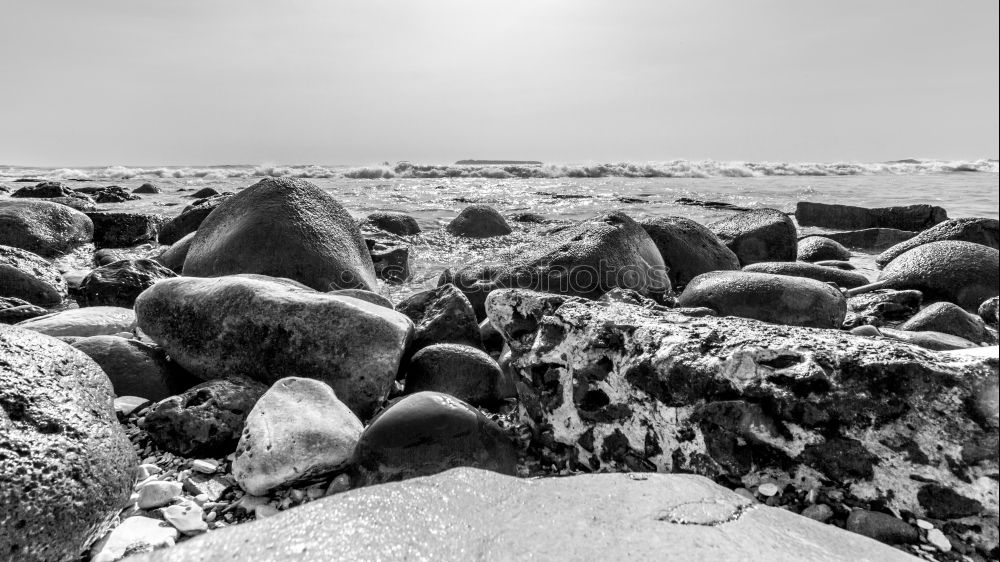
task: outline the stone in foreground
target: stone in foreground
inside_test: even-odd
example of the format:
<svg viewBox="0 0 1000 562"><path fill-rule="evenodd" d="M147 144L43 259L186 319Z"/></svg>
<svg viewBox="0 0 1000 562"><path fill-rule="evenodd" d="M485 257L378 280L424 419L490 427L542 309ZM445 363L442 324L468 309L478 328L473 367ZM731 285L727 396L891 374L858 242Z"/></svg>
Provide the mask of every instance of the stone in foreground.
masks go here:
<svg viewBox="0 0 1000 562"><path fill-rule="evenodd" d="M960 241L938 241L921 245L902 254L887 264L878 279L885 282L884 287L895 289L913 289L921 291L927 300L945 300L956 304L967 310L977 310L983 301L1000 293L1000 252L996 249L970 242Z"/></svg>
<svg viewBox="0 0 1000 562"><path fill-rule="evenodd" d="M86 215L67 206L56 203L44 201L21 200L17 201L5 200L0 202L0 244L21 248L45 257L52 257L62 255L92 240L94 231L93 222Z"/></svg>
<svg viewBox="0 0 1000 562"><path fill-rule="evenodd" d="M916 559L871 539L777 509L760 506L699 476L652 474L599 474L535 480L525 480L463 467L436 476L354 490L304 505L271 518L210 533L172 548L137 557L136 562L216 562L246 560L261 562L403 559L453 561L521 560L557 561L612 560L718 561L723 562L754 560L797 562L805 560L902 562Z"/></svg>
<svg viewBox="0 0 1000 562"><path fill-rule="evenodd" d="M948 220L920 233L916 236L893 246L886 250L876 257L876 264L881 268L907 251L924 244L932 242L948 240L957 240L981 244L996 249L1000 248L1000 223L997 219L981 218L960 218Z"/></svg>

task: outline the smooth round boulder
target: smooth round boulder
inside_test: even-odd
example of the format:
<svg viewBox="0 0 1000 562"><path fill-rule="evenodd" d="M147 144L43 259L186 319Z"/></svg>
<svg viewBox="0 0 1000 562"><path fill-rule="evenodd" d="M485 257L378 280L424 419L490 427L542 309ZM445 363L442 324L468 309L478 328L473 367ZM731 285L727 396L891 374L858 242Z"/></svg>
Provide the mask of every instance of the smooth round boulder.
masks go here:
<svg viewBox="0 0 1000 562"><path fill-rule="evenodd" d="M958 336L976 343L995 343L995 339L987 328L985 322L977 315L967 312L959 306L949 302L942 302L932 304L921 310L915 315L899 326L899 330L918 331L935 331Z"/></svg>
<svg viewBox="0 0 1000 562"><path fill-rule="evenodd" d="M153 184L147 182L134 189L131 193L140 194L157 194L162 192L163 190Z"/></svg>
<svg viewBox="0 0 1000 562"><path fill-rule="evenodd" d="M442 393L428 391L407 395L379 414L363 432L355 450L354 461L363 481L370 484L427 476L461 466L478 468L515 476L517 467L517 451L514 444L495 422L485 417L479 410L456 398Z"/></svg>
<svg viewBox="0 0 1000 562"><path fill-rule="evenodd" d="M970 242L960 241L938 241L921 245L904 253L886 265L879 276L879 281L884 281L884 288L921 290L927 300L943 300L952 302L968 310L975 310L983 301L1000 294L1000 252L996 249Z"/></svg>
<svg viewBox="0 0 1000 562"><path fill-rule="evenodd" d="M947 220L919 233L917 236L901 242L889 248L876 257L876 263L879 267L883 267L890 262L904 253L921 245L933 242L949 240L965 241L984 245L996 249L1000 249L1000 220L988 218L960 218Z"/></svg>
<svg viewBox="0 0 1000 562"><path fill-rule="evenodd" d="M481 347L481 336L474 309L466 296L452 284L447 284L412 295L396 305L396 310L410 318L415 326L414 335L410 350L414 352L433 344L446 343L464 344L475 347Z"/></svg>
<svg viewBox="0 0 1000 562"><path fill-rule="evenodd" d="M729 248L725 246L713 232L706 227L687 218L674 216L648 218L639 223L655 243L668 269L667 273L672 285L682 287L698 275L711 271L740 269L739 259Z"/></svg>
<svg viewBox="0 0 1000 562"><path fill-rule="evenodd" d="M738 258L742 266L768 261L795 261L797 257L797 234L795 224L786 214L774 209L759 209L740 213L712 224L710 228L717 236Z"/></svg>
<svg viewBox="0 0 1000 562"><path fill-rule="evenodd" d="M508 235L512 230L504 217L493 207L483 204L473 204L463 209L446 227L447 232L455 236L473 238L484 238Z"/></svg>
<svg viewBox="0 0 1000 562"><path fill-rule="evenodd" d="M128 501L137 464L136 453L115 416L111 386L101 368L83 353L51 337L15 327L0 325L0 559L30 562L46 562L56 560L77 560L85 548L100 537Z"/></svg>
<svg viewBox="0 0 1000 562"><path fill-rule="evenodd" d="M20 201L4 200L0 202L0 245L12 246L24 249L44 257L53 257L65 254L82 245L93 241L94 224L85 214L61 204L45 201L19 200Z"/></svg>
<svg viewBox="0 0 1000 562"><path fill-rule="evenodd" d="M267 178L224 201L199 226L184 263L183 274L187 276L210 277L247 273L289 278L321 291L352 288L375 290L378 286L373 265L367 246L354 221L344 208L327 193L306 180L283 178Z"/></svg>
<svg viewBox="0 0 1000 562"><path fill-rule="evenodd" d="M407 236L421 233L421 228L414 217L403 213L386 211L378 211L370 214L366 217L365 222L370 225L381 230L400 236Z"/></svg>
<svg viewBox="0 0 1000 562"><path fill-rule="evenodd" d="M108 335L85 337L72 343L73 347L83 352L94 360L102 369L108 377L117 396L135 396L156 401L181 393L199 382L196 378L185 372L167 359L166 354L161 350L137 340Z"/></svg>
<svg viewBox="0 0 1000 562"><path fill-rule="evenodd" d="M131 308L139 295L158 281L177 276L174 272L155 261L148 259L128 259L117 261L93 270L83 279L79 287L72 292L80 307L101 306L113 306Z"/></svg>
<svg viewBox="0 0 1000 562"><path fill-rule="evenodd" d="M162 244L173 244L188 234L196 231L203 220L220 205L234 194L228 192L195 201L182 210L180 214L162 225L156 239Z"/></svg>
<svg viewBox="0 0 1000 562"><path fill-rule="evenodd" d="M207 198L215 196L221 194L213 188L209 187L205 187L200 189L188 196L196 199Z"/></svg>
<svg viewBox="0 0 1000 562"><path fill-rule="evenodd" d="M56 337L85 337L101 335L111 335L134 331L136 325L136 316L133 310L121 307L97 306L75 309L69 309L24 321L16 325L20 327Z"/></svg>
<svg viewBox="0 0 1000 562"><path fill-rule="evenodd" d="M799 240L797 248L797 259L806 262L815 262L828 260L845 261L849 260L851 256L851 252L841 244L829 238L821 236L809 236Z"/></svg>
<svg viewBox="0 0 1000 562"><path fill-rule="evenodd" d="M835 283L838 287L853 288L868 284L869 280L864 275L851 271L822 266L806 262L759 262L745 267L744 271L808 278L828 283Z"/></svg>
<svg viewBox="0 0 1000 562"><path fill-rule="evenodd" d="M341 469L351 461L356 444L364 428L362 422L336 395L331 387L317 380L295 377L288 377L275 382L254 406L247 418L232 467L233 475L240 486L248 493L259 496L267 494L270 490L304 480L320 477Z"/></svg>
<svg viewBox="0 0 1000 562"><path fill-rule="evenodd" d="M482 350L465 345L451 344L436 344L421 349L411 358L406 375L404 393L409 394L422 391L435 391L453 396L474 406L494 407L506 398L516 397L516 392L512 383L501 370L496 361Z"/></svg>
<svg viewBox="0 0 1000 562"><path fill-rule="evenodd" d="M161 251L154 259L179 275L182 271L184 262L196 232L191 232Z"/></svg>
<svg viewBox="0 0 1000 562"><path fill-rule="evenodd" d="M38 306L54 306L60 304L67 294L67 285L60 273L39 255L16 247L0 245L0 297L17 298Z"/></svg>
<svg viewBox="0 0 1000 562"><path fill-rule="evenodd" d="M261 396L268 390L266 385L243 377L231 377L206 382L196 385L177 395L165 398L150 407L143 420L142 427L159 448L184 456L205 456L213 458L221 458L235 451L248 415Z"/></svg>
<svg viewBox="0 0 1000 562"><path fill-rule="evenodd" d="M412 323L404 314L358 299L317 292L290 281L259 276L228 276L215 278L178 277L158 282L138 297L135 308L141 330L164 348L174 361L193 374L206 380L235 375L245 376L269 384L288 376L313 377L330 385L341 399L362 418L368 416L387 394L395 379L401 359L412 336Z"/></svg>
<svg viewBox="0 0 1000 562"><path fill-rule="evenodd" d="M823 282L808 278L743 271L733 272L714 272L703 274L693 279L678 298L677 305L683 307L707 307L722 315L749 318L777 324L819 328L840 328L844 320L847 308L846 301L841 292Z"/></svg>
<svg viewBox="0 0 1000 562"><path fill-rule="evenodd" d="M93 240L96 248L126 248L149 242L155 241L161 225L167 220L162 215L140 213L99 211L87 213L94 225L94 233Z"/></svg>

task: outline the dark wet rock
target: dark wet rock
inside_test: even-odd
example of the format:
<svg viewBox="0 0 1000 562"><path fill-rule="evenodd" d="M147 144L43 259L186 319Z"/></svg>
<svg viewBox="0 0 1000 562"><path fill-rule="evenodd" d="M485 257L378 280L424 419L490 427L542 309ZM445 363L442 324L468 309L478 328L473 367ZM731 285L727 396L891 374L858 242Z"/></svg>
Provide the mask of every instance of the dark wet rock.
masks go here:
<svg viewBox="0 0 1000 562"><path fill-rule="evenodd" d="M399 212L379 211L371 213L367 216L365 222L374 227L395 235L404 236L419 234L421 230L415 218L409 215Z"/></svg>
<svg viewBox="0 0 1000 562"><path fill-rule="evenodd" d="M92 199L84 195L79 195L72 197L59 197L44 199L39 199L39 201L45 201L59 204L84 213L92 212L97 210L97 205Z"/></svg>
<svg viewBox="0 0 1000 562"><path fill-rule="evenodd" d="M124 249L102 248L94 252L93 259L95 266L99 267L106 266L121 260L140 259L142 256L140 252ZM79 288L86 274L82 275L72 288Z"/></svg>
<svg viewBox="0 0 1000 562"><path fill-rule="evenodd" d="M969 310L975 310L984 300L997 295L1000 290L1000 251L975 243L960 241L940 241L921 245L901 255L885 266L878 279L885 282L884 288L921 290L927 300L946 300Z"/></svg>
<svg viewBox="0 0 1000 562"><path fill-rule="evenodd" d="M971 314L955 304L947 302L938 302L928 306L901 325L898 329L913 331L935 331L958 336L976 343L985 343L992 344L996 343L994 336L989 332L983 320L977 315Z"/></svg>
<svg viewBox="0 0 1000 562"><path fill-rule="evenodd" d="M246 419L255 404L267 389L267 385L242 377L235 376L201 383L178 395L166 398L153 405L145 416L143 426L157 446L173 453L188 456L209 456L215 458L224 457L235 450L243 430Z"/></svg>
<svg viewBox="0 0 1000 562"><path fill-rule="evenodd" d="M983 302L978 309L979 316L986 322L990 324L997 325L1000 321L1000 315L998 315L998 308L1000 308L1000 297L991 297Z"/></svg>
<svg viewBox="0 0 1000 562"><path fill-rule="evenodd" d="M819 260L821 261L812 262L817 265L825 267L830 267L847 271L851 271L857 269L854 265L846 261L832 260Z"/></svg>
<svg viewBox="0 0 1000 562"><path fill-rule="evenodd" d="M34 186L28 186L20 188L11 193L10 197L15 198L51 198L74 197L79 195L75 191L65 186L59 182L41 182Z"/></svg>
<svg viewBox="0 0 1000 562"><path fill-rule="evenodd" d="M159 281L136 299L135 308L141 330L163 347L174 361L193 374L206 380L234 375L246 376L269 384L287 376L315 378L329 384L341 399L364 419L388 393L413 332L412 322L402 314L362 300L316 292L288 280L242 275L216 278L176 278Z"/></svg>
<svg viewBox="0 0 1000 562"><path fill-rule="evenodd" d="M410 277L409 256L410 245L406 244L378 242L370 239L366 239L370 257L377 277L390 283L397 284L402 283Z"/></svg>
<svg viewBox="0 0 1000 562"><path fill-rule="evenodd" d="M683 307L707 307L725 316L735 316L788 325L827 328L839 328L843 323L846 313L846 301L840 292L823 282L812 279L765 273L740 271L736 272L714 272L701 275L692 280L678 298L677 305Z"/></svg>
<svg viewBox="0 0 1000 562"><path fill-rule="evenodd" d="M997 459L982 460L975 467L952 466L969 437L984 430L968 405L987 395L997 379L997 356L972 350L939 353L888 340L856 336L840 331L781 326L733 317L705 317L695 320L672 311L654 311L621 303L603 303L520 290L504 290L493 292L486 303L489 317L508 342L519 392L521 416L535 428L527 449L544 463L568 469L691 472L722 480L745 482L777 477L791 483L807 472L862 501L878 502L881 508L922 513L916 495L924 484L900 474L932 480L982 504L985 512L996 513L997 497L976 481L996 471ZM975 411L989 411L988 402Z"/></svg>
<svg viewBox="0 0 1000 562"><path fill-rule="evenodd" d="M85 193L94 198L96 202L101 204L112 203L119 203L128 201L139 200L141 196L135 195L124 188L116 185L100 187L79 188L73 191L80 193Z"/></svg>
<svg viewBox="0 0 1000 562"><path fill-rule="evenodd" d="M728 202L708 201L683 197L675 200L674 202L678 204L703 207L713 209L734 211L741 212L746 212L754 210L747 207L739 206Z"/></svg>
<svg viewBox="0 0 1000 562"><path fill-rule="evenodd" d="M822 235L839 243L848 248L868 251L885 249L916 236L918 232L884 228L870 228L841 232L827 232Z"/></svg>
<svg viewBox="0 0 1000 562"><path fill-rule="evenodd" d="M873 292L852 296L847 299L848 315L844 326L853 327L867 324L868 325L880 326L887 322L904 320L919 312L923 297L919 291L911 290L878 290Z"/></svg>
<svg viewBox="0 0 1000 562"><path fill-rule="evenodd" d="M218 191L213 188L206 187L196 191L188 196L197 199L208 198L220 195Z"/></svg>
<svg viewBox="0 0 1000 562"><path fill-rule="evenodd" d="M29 303L21 299L10 297L0 297L0 323L5 324L15 324L27 320L48 314L48 310Z"/></svg>
<svg viewBox="0 0 1000 562"><path fill-rule="evenodd" d="M366 245L353 219L341 205L324 191L304 180L267 178L222 202L199 226L185 260L183 275L207 277L249 273L294 279L320 291L348 288L376 289L377 285L373 265Z"/></svg>
<svg viewBox="0 0 1000 562"><path fill-rule="evenodd" d="M851 256L850 251L839 242L823 236L809 236L799 240L797 250L797 259L806 262L814 262L826 260L849 260Z"/></svg>
<svg viewBox="0 0 1000 562"><path fill-rule="evenodd" d="M882 327L878 329L878 335L884 337L915 345L927 349L937 351L947 351L974 348L979 346L975 343L955 335L932 331L911 331L894 329Z"/></svg>
<svg viewBox="0 0 1000 562"><path fill-rule="evenodd" d="M517 222L535 224L547 224L553 221L539 214L530 212L523 212L521 213L515 213L509 216L510 220Z"/></svg>
<svg viewBox="0 0 1000 562"><path fill-rule="evenodd" d="M740 266L738 257L719 240L717 236L705 226L686 218L673 216L665 216L651 218L641 221L640 225L650 236L656 245L667 267L669 279L674 287L683 286L696 276L707 272L721 270L738 270Z"/></svg>
<svg viewBox="0 0 1000 562"><path fill-rule="evenodd" d="M86 213L94 225L93 241L97 248L126 248L149 242L155 241L160 228L166 220L162 215L125 212L115 212L103 211L99 212Z"/></svg>
<svg viewBox="0 0 1000 562"><path fill-rule="evenodd" d="M153 184L147 182L132 191L132 193L139 194L154 194L161 193L163 190Z"/></svg>
<svg viewBox="0 0 1000 562"><path fill-rule="evenodd" d="M764 273L813 279L827 283L833 283L840 287L853 288L865 285L870 282L865 276L857 273L840 269L822 266L811 263L798 261L800 262L759 262L745 267L742 271Z"/></svg>
<svg viewBox="0 0 1000 562"><path fill-rule="evenodd" d="M446 227L447 232L455 236L475 238L486 238L510 234L512 230L502 215L491 206L483 204L473 204L463 209Z"/></svg>
<svg viewBox="0 0 1000 562"><path fill-rule="evenodd" d="M392 302L387 298L377 293L361 289L341 289L339 290L329 291L328 294L339 296L343 296L350 297L366 301L370 303L390 309L394 309Z"/></svg>
<svg viewBox="0 0 1000 562"><path fill-rule="evenodd" d="M926 512L928 516L939 519L949 519L975 515L983 511L983 505L977 500L964 496L948 486L933 483L924 485L917 494L917 499Z"/></svg>
<svg viewBox="0 0 1000 562"><path fill-rule="evenodd" d="M5 200L0 202L0 244L24 249L45 257L55 257L66 253L93 240L94 225L86 215L67 206L45 201L17 201Z"/></svg>
<svg viewBox="0 0 1000 562"><path fill-rule="evenodd" d="M495 406L505 399L516 397L516 392L511 381L507 380L496 361L482 350L465 345L451 344L436 344L421 349L412 357L407 370L404 391L407 394L423 391L435 391L453 396L474 406Z"/></svg>
<svg viewBox="0 0 1000 562"><path fill-rule="evenodd" d="M73 296L81 307L92 306L113 306L131 308L140 294L159 280L176 277L175 273L157 262L149 259L132 259L119 261L94 269L84 278L79 288L73 291Z"/></svg>
<svg viewBox="0 0 1000 562"><path fill-rule="evenodd" d="M33 562L78 559L81 552L101 536L128 501L137 463L136 455L115 416L111 386L101 369L84 354L53 338L15 327L0 325L0 559Z"/></svg>
<svg viewBox="0 0 1000 562"><path fill-rule="evenodd" d="M363 482L370 484L407 479L435 474L456 467L475 467L510 475L516 475L517 451L513 442L495 423L484 416L479 410L456 398L442 393L428 391L407 395L379 414L363 432L355 450L354 462Z"/></svg>
<svg viewBox="0 0 1000 562"><path fill-rule="evenodd" d="M188 234L196 231L203 220L216 208L231 197L233 193L226 192L215 196L197 200L185 207L179 215L163 224L157 238L161 244L173 244Z"/></svg>
<svg viewBox="0 0 1000 562"><path fill-rule="evenodd" d="M0 297L9 297L21 299L31 304L43 306L56 306L67 296L67 284L60 274L48 261L34 253L16 247L0 245Z"/></svg>
<svg viewBox="0 0 1000 562"><path fill-rule="evenodd" d="M795 216L799 226L814 226L838 229L854 229L887 228L912 231L920 231L947 220L947 213L943 208L924 204L878 208L868 208L852 206L809 202L797 202Z"/></svg>
<svg viewBox="0 0 1000 562"><path fill-rule="evenodd" d="M887 544L909 544L919 542L919 533L916 528L902 520L888 514L860 509L853 509L846 522L845 529L866 536Z"/></svg>
<svg viewBox="0 0 1000 562"><path fill-rule="evenodd" d="M479 319L485 316L483 304L488 293L499 288L522 287L595 299L614 287L632 288L645 296L659 296L670 291L670 284L661 255L654 242L640 225L621 212L612 212L574 225L555 229L545 237L546 243L522 245L503 252L493 261L467 266L455 273L453 282L469 299Z"/></svg>
<svg viewBox="0 0 1000 562"><path fill-rule="evenodd" d="M494 354L501 353L505 343L502 336L499 332L492 324L488 318L479 323L479 329L483 348L487 353Z"/></svg>
<svg viewBox="0 0 1000 562"><path fill-rule="evenodd" d="M184 261L190 248L196 232L191 232L161 251L155 259L166 267L179 274L182 272Z"/></svg>
<svg viewBox="0 0 1000 562"><path fill-rule="evenodd" d="M414 336L410 348L413 353L432 344L451 343L469 345L477 348L481 347L481 335L474 310L467 297L452 284L446 284L413 295L396 305L396 310L410 318L415 325Z"/></svg>
<svg viewBox="0 0 1000 562"><path fill-rule="evenodd" d="M165 353L160 349L133 339L127 339L116 336L106 335L82 338L72 343L73 347L85 353L99 365L108 377L117 396L135 396L155 401L183 392L199 381L168 360Z"/></svg>
<svg viewBox="0 0 1000 562"><path fill-rule="evenodd" d="M997 219L981 218L950 219L921 232L916 236L889 248L876 257L876 264L881 268L907 251L927 243L948 240L965 241L984 245L996 249L1000 248L1000 223Z"/></svg>
<svg viewBox="0 0 1000 562"><path fill-rule="evenodd" d="M795 224L786 214L773 209L760 209L745 212L711 224L710 228L727 247L736 254L742 266L768 261L795 261L797 257L797 238Z"/></svg>

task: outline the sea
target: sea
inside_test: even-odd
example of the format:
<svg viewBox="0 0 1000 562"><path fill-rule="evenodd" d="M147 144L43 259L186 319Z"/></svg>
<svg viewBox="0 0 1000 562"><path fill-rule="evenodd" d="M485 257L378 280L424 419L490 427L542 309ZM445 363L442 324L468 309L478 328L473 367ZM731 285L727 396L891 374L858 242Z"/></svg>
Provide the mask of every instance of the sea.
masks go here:
<svg viewBox="0 0 1000 562"><path fill-rule="evenodd" d="M382 293L395 299L433 285L444 268L454 269L519 244L542 245L553 224L585 219L610 210L621 210L636 219L674 214L708 224L734 214L734 208L772 208L792 213L798 200L875 207L923 203L945 207L950 217L999 217L1000 179L997 159L956 161L909 159L882 163L841 162L821 163L674 161L565 164L523 163L426 164L403 162L366 166L330 165L237 165L138 167L126 166L47 168L0 165L0 184L10 188L31 184L14 182L24 178L61 181L71 188L99 185L118 185L131 189L148 182L164 190L136 201L99 205L100 209L157 213L173 217L192 201L192 192L209 186L220 192L240 190L269 176L303 178L327 191L358 219L375 210L399 211L415 216L424 232L405 241L411 246L411 278L406 284L381 286ZM442 228L467 204L488 203L506 214L534 213L554 222L549 224L513 222L514 234L496 239L464 240L447 235ZM877 278L872 254L857 253L851 258L861 272ZM70 270L91 267L86 251L65 257L61 266ZM824 229L806 228L801 233L822 233ZM149 247L141 250L154 255L159 248Z"/></svg>

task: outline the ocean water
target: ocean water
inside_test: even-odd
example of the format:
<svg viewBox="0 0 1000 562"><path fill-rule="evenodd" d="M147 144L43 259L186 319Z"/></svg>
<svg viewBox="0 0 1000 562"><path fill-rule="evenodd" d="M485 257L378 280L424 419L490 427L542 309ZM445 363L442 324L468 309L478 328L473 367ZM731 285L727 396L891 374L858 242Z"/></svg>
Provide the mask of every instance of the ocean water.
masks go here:
<svg viewBox="0 0 1000 562"><path fill-rule="evenodd" d="M676 203L681 198L728 203L749 208L771 207L791 213L799 200L875 207L923 203L943 206L951 217L994 217L1000 216L1000 186L997 160L958 161L909 160L889 163L749 163L691 162L482 166L396 164L370 167L330 166L271 166L44 168L0 166L0 184L12 188L22 185L12 180L25 177L63 181L70 187L116 184L131 189L150 181L164 190L161 194L143 195L140 201L99 205L103 209L128 210L176 216L192 200L190 193L208 186L220 191L238 191L270 175L305 178L332 194L358 219L375 210L401 211L416 217L424 232L410 239L413 277L405 286L384 286L382 291L395 299L434 283L443 268L456 268L520 243L543 243L548 225L512 222L515 232L510 236L484 240L461 240L445 234L442 228L469 203L487 203L506 213L536 213L557 221L576 221L616 208L637 219L660 215L681 215L706 224L731 215L732 211ZM863 273L877 277L872 256L858 253L852 259ZM85 267L85 253L70 257L66 267ZM824 229L810 228L803 231L821 233Z"/></svg>

